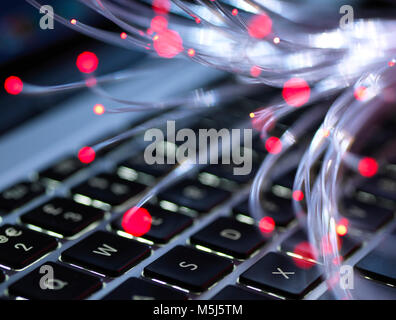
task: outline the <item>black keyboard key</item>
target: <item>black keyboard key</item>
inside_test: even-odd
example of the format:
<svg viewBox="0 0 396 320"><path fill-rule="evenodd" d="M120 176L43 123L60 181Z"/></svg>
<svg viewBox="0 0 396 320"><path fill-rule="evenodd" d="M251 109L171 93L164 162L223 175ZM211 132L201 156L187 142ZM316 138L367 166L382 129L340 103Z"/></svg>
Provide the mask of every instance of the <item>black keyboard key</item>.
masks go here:
<svg viewBox="0 0 396 320"><path fill-rule="evenodd" d="M353 200L344 200L344 206L340 210L341 214L349 220L351 226L356 228L373 232L377 230L391 220L395 216L391 210Z"/></svg>
<svg viewBox="0 0 396 320"><path fill-rule="evenodd" d="M39 177L46 178L60 182L66 180L81 169L87 166L76 158L72 157L73 158L67 158L62 160L58 162L52 166L40 172Z"/></svg>
<svg viewBox="0 0 396 320"><path fill-rule="evenodd" d="M16 209L26 204L30 201L44 194L45 190L44 186L39 182L22 182L8 188L0 193L0 214L7 214Z"/></svg>
<svg viewBox="0 0 396 320"><path fill-rule="evenodd" d="M56 240L50 236L14 225L7 224L0 227L0 264L15 269L21 269L29 265L57 247L58 244Z"/></svg>
<svg viewBox="0 0 396 320"><path fill-rule="evenodd" d="M47 262L14 283L9 288L9 294L13 296L20 296L28 299L39 300L80 300L86 298L101 288L102 284L99 278L53 262ZM53 278L50 276L52 272Z"/></svg>
<svg viewBox="0 0 396 320"><path fill-rule="evenodd" d="M272 181L273 186L278 186L291 190L293 189L293 186L296 173L296 170L293 170L288 172L276 178Z"/></svg>
<svg viewBox="0 0 396 320"><path fill-rule="evenodd" d="M80 194L88 197L92 199L98 200L111 205L119 205L123 203L129 199L135 196L144 190L145 186L136 182L127 181L120 178L114 175L108 174L101 174L91 178L87 181L72 189L72 193Z"/></svg>
<svg viewBox="0 0 396 320"><path fill-rule="evenodd" d="M196 292L204 291L228 273L232 271L233 264L230 260L211 254L183 246L177 246L144 268L144 275L149 277L154 278L174 284Z"/></svg>
<svg viewBox="0 0 396 320"><path fill-rule="evenodd" d="M238 166L233 164L214 164L206 167L203 171L214 175L218 177L233 181L240 184L245 184L252 180L257 172L258 168L258 165L255 161L252 165L250 172L246 174L239 174L234 170L237 169L242 170L242 164ZM243 170L247 172L248 168L244 168Z"/></svg>
<svg viewBox="0 0 396 320"><path fill-rule="evenodd" d="M69 199L61 198L56 198L21 216L22 222L38 226L42 228L62 235L66 237L71 237L84 229L94 222L103 218L104 212L98 209L80 204L77 203Z"/></svg>
<svg viewBox="0 0 396 320"><path fill-rule="evenodd" d="M98 231L73 246L62 253L62 260L74 264L87 268L105 275L116 277L120 275L135 265L150 254L150 250L148 246L139 242L102 231Z"/></svg>
<svg viewBox="0 0 396 320"><path fill-rule="evenodd" d="M154 283L145 279L135 278L130 278L112 291L102 299L105 300L187 300L187 295L184 293L175 289Z"/></svg>
<svg viewBox="0 0 396 320"><path fill-rule="evenodd" d="M301 298L319 281L321 272L317 266L312 264L308 267L304 268L297 266L292 257L278 253L271 252L266 255L241 275L239 279L241 283L282 295L286 297L295 298Z"/></svg>
<svg viewBox="0 0 396 320"><path fill-rule="evenodd" d="M374 250L369 253L362 259L357 263L356 268L364 274L371 278L396 286L396 253L395 246L396 236L392 235L384 239Z"/></svg>
<svg viewBox="0 0 396 320"><path fill-rule="evenodd" d="M315 255L313 249L309 243L307 235L303 229L299 229L281 243L281 251L287 252L294 253L310 259L314 259ZM339 243L339 247L338 249L340 254L343 258L347 258L349 256L359 248L361 244L357 239L351 237L351 236L346 235L338 237Z"/></svg>
<svg viewBox="0 0 396 320"><path fill-rule="evenodd" d="M182 214L169 211L161 208L161 207L152 205L148 205L143 207L147 209L152 218L150 230L141 236L157 243L165 243L191 225L193 221L192 218ZM112 225L115 229L124 231L121 224L123 218L118 218L120 219L115 220Z"/></svg>
<svg viewBox="0 0 396 320"><path fill-rule="evenodd" d="M144 159L144 155L141 154L133 158L127 160L120 164L120 168L124 168L131 169L135 171L139 174L139 172L158 178L164 176L170 172L175 166L174 164L158 164L156 163L148 165Z"/></svg>
<svg viewBox="0 0 396 320"><path fill-rule="evenodd" d="M267 195L262 201L262 207L266 216L269 216L273 218L276 226L286 227L295 217L292 206L291 201L283 198L278 197L274 195ZM234 207L233 210L234 215L240 214L252 217L252 218L257 219L254 214L250 214L250 212L247 198ZM258 218L263 218L259 216Z"/></svg>
<svg viewBox="0 0 396 320"><path fill-rule="evenodd" d="M175 203L180 206L188 207L199 212L207 212L225 200L230 196L230 193L227 191L215 188L210 186L204 185L196 181L186 180L176 185L171 187L167 190L159 194L159 198L165 200Z"/></svg>
<svg viewBox="0 0 396 320"><path fill-rule="evenodd" d="M191 238L191 243L201 245L209 248L232 256L241 259L246 259L260 247L265 243L265 239L258 227L237 221L231 218L225 217L221 217L216 220L196 233Z"/></svg>
<svg viewBox="0 0 396 320"><path fill-rule="evenodd" d="M267 300L276 300L268 295L264 295L257 292L232 285L228 285L218 293L210 299L213 300Z"/></svg>
<svg viewBox="0 0 396 320"><path fill-rule="evenodd" d="M354 289L348 290L352 295L352 300L396 300L396 290L395 288L384 283L379 281L368 279L362 276L359 272L355 272L353 279ZM350 297L345 296L342 291L337 297L334 292L328 289L324 294L319 297L318 300L342 300L346 299L350 300Z"/></svg>
<svg viewBox="0 0 396 320"><path fill-rule="evenodd" d="M382 175L380 175L369 179L356 189L359 191L362 191L373 195L379 197L392 201L396 201L396 180Z"/></svg>

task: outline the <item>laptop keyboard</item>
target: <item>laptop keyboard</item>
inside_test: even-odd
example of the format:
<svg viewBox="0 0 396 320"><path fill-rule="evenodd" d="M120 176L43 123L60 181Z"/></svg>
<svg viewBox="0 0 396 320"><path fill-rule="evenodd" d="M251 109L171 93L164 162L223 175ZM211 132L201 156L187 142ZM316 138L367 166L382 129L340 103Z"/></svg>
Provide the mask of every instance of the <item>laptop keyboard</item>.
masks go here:
<svg viewBox="0 0 396 320"><path fill-rule="evenodd" d="M94 164L83 164L74 156L66 157L30 177L34 179L18 183L2 191L0 195L0 269L0 297L10 299L116 299L139 300L166 299L182 300L189 299L238 300L299 299L317 298L325 292L319 264L313 262L305 231L297 226L290 199L295 171L288 171L273 179L270 189L264 196L262 204L266 212L275 222L275 230L264 235L258 224L249 212L248 201L249 186L266 152L261 140L255 139L253 150L255 160L251 175L237 176L232 174L233 165L209 165L196 174L187 177L159 193L157 197L144 206L152 215L151 229L141 237L135 237L125 232L122 226L122 214L133 205L140 195L171 171L174 165L148 165L144 162L143 151L137 152L133 140L118 144L99 154ZM390 183L385 184L388 189L363 182L353 198L345 200L344 213L357 233L340 238L340 250L344 260L357 255L356 268L372 280L387 285L396 285L395 269L396 259L394 254L384 253L385 248L391 249L392 239L385 239L385 244L363 251L370 239L358 235L361 230L368 230L375 235L394 223L394 211L375 203L369 204L362 202L357 195L361 192L394 200L389 194ZM221 120L211 114L198 122L189 124L190 128L223 127ZM229 111L245 108L244 116L249 114L250 103L244 102ZM45 278L45 269L52 267L55 278ZM96 165L102 161L107 162L106 166Z"/></svg>

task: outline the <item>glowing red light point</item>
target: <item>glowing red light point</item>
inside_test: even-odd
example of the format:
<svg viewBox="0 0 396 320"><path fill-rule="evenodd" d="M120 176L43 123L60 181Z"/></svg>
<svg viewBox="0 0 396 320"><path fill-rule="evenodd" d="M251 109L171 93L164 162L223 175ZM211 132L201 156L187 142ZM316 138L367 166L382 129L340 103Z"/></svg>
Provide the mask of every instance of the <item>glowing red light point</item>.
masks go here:
<svg viewBox="0 0 396 320"><path fill-rule="evenodd" d="M272 21L268 15L264 13L261 14L253 16L248 25L248 32L250 36L254 38L261 39L265 37L272 32Z"/></svg>
<svg viewBox="0 0 396 320"><path fill-rule="evenodd" d="M153 38L154 42L154 48L157 53L160 57L167 58L172 58L179 54L183 49L182 40L179 34L175 31L168 29L157 35Z"/></svg>
<svg viewBox="0 0 396 320"><path fill-rule="evenodd" d="M293 190L292 197L295 201L299 201L298 202L303 200L304 199L304 195L302 191L300 190L295 190L294 192Z"/></svg>
<svg viewBox="0 0 396 320"><path fill-rule="evenodd" d="M356 88L354 92L354 95L357 100L361 101L365 99L366 97L367 92L367 88L363 86L359 86L361 87Z"/></svg>
<svg viewBox="0 0 396 320"><path fill-rule="evenodd" d="M277 154L281 152L282 148L282 144L279 138L272 136L267 139L265 143L265 147L268 152L272 154Z"/></svg>
<svg viewBox="0 0 396 320"><path fill-rule="evenodd" d="M191 57L195 56L195 50L191 48L189 50L188 48L187 54Z"/></svg>
<svg viewBox="0 0 396 320"><path fill-rule="evenodd" d="M90 73L94 72L97 68L98 66L98 62L99 62L97 57L94 53L86 51L86 52L81 53L77 58L76 65L80 72L85 73Z"/></svg>
<svg viewBox="0 0 396 320"><path fill-rule="evenodd" d="M374 176L377 173L378 169L378 164L376 160L372 158L368 157L365 157L361 159L358 164L358 170L361 175L365 177L370 177Z"/></svg>
<svg viewBox="0 0 396 320"><path fill-rule="evenodd" d="M389 67L391 67L395 66L396 62L395 60L392 60L388 62Z"/></svg>
<svg viewBox="0 0 396 320"><path fill-rule="evenodd" d="M201 19L197 17L196 16L195 21L197 24L201 23Z"/></svg>
<svg viewBox="0 0 396 320"><path fill-rule="evenodd" d="M250 73L252 77L256 77L260 76L261 72L261 69L257 66L252 66L250 70Z"/></svg>
<svg viewBox="0 0 396 320"><path fill-rule="evenodd" d="M168 21L165 17L161 16L156 16L151 20L150 29L153 31L158 33L166 30L168 26Z"/></svg>
<svg viewBox="0 0 396 320"><path fill-rule="evenodd" d="M152 1L152 5L153 11L157 14L166 14L169 12L171 4L170 0L154 0Z"/></svg>
<svg viewBox="0 0 396 320"><path fill-rule="evenodd" d="M105 109L103 105L101 104L96 104L94 107L94 113L98 115L102 115L105 111Z"/></svg>
<svg viewBox="0 0 396 320"><path fill-rule="evenodd" d="M238 10L236 8L232 10L232 15L235 16L238 14Z"/></svg>
<svg viewBox="0 0 396 320"><path fill-rule="evenodd" d="M309 101L310 95L310 88L308 84L304 79L298 78L292 78L285 82L283 88L282 95L286 103L291 106L295 107L299 107L303 105Z"/></svg>
<svg viewBox="0 0 396 320"><path fill-rule="evenodd" d="M127 34L124 32L123 31L120 35L121 39L126 39L127 38Z"/></svg>
<svg viewBox="0 0 396 320"><path fill-rule="evenodd" d="M315 254L316 250L315 249L309 242L305 241L303 241L296 245L293 252L296 255L303 257L304 259L299 258L297 257L293 257L293 260L296 266L303 269L309 269L314 266L315 262L311 261L305 259L315 260Z"/></svg>
<svg viewBox="0 0 396 320"><path fill-rule="evenodd" d="M97 81L95 77L91 77L85 80L85 82L86 86L88 87L92 87L96 85L97 83Z"/></svg>
<svg viewBox="0 0 396 320"><path fill-rule="evenodd" d="M77 21L76 19L71 19L70 22L71 24L76 25Z"/></svg>
<svg viewBox="0 0 396 320"><path fill-rule="evenodd" d="M122 226L125 232L137 237L141 236L147 233L151 229L152 218L149 212L145 208L133 207L125 212L122 219Z"/></svg>
<svg viewBox="0 0 396 320"><path fill-rule="evenodd" d="M341 218L336 227L336 233L340 236L345 236L347 234L348 230L348 226L349 222L348 219L344 218Z"/></svg>
<svg viewBox="0 0 396 320"><path fill-rule="evenodd" d="M348 230L346 225L342 224L338 224L336 228L336 231L339 236L343 236L347 234Z"/></svg>
<svg viewBox="0 0 396 320"><path fill-rule="evenodd" d="M96 155L94 149L90 147L84 147L79 150L78 155L79 160L83 163L87 163L86 164L93 162L91 161L94 161Z"/></svg>
<svg viewBox="0 0 396 320"><path fill-rule="evenodd" d="M8 94L17 95L22 92L23 88L23 84L22 80L18 77L14 76L11 76L7 78L4 83L4 87Z"/></svg>
<svg viewBox="0 0 396 320"><path fill-rule="evenodd" d="M260 229L262 233L271 233L275 228L275 222L273 218L269 216L266 216L261 219L259 223L259 229Z"/></svg>

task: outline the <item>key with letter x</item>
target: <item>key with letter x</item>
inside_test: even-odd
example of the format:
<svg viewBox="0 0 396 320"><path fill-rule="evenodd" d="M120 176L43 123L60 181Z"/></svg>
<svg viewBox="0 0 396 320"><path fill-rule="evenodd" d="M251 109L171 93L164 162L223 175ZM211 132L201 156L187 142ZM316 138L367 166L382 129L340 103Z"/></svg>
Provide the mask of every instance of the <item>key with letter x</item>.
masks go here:
<svg viewBox="0 0 396 320"><path fill-rule="evenodd" d="M276 272L272 272L272 274L279 274L285 277L285 279L289 279L289 276L287 275L293 275L296 273L294 272L284 272L281 268L277 268L278 271Z"/></svg>
<svg viewBox="0 0 396 320"><path fill-rule="evenodd" d="M270 252L262 258L240 276L240 282L244 284L259 288L268 291L280 294L283 296L293 298L301 298L320 280L320 271L317 265L304 263L298 259L280 253Z"/></svg>

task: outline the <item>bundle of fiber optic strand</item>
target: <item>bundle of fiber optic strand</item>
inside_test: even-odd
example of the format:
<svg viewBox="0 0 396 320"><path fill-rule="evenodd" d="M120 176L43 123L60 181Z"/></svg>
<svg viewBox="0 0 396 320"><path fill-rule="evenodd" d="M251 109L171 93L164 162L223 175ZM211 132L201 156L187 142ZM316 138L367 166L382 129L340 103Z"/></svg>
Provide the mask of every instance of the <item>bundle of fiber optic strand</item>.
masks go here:
<svg viewBox="0 0 396 320"><path fill-rule="evenodd" d="M345 299L358 298L356 289L341 285L339 280L345 263L340 253L340 239L355 228L343 214L342 200L357 191L359 185L391 169L395 158L394 136L389 137L375 148L371 148L373 137L382 136L384 128L392 127L396 97L396 20L390 7L376 8L375 16L360 14L361 6L354 0L348 6L338 1L314 3L310 1L258 0L190 0L155 0L146 2L130 0L79 0L80 4L88 7L121 29L122 33L109 31L85 24L76 17L72 18L54 14L56 20L72 29L104 42L125 48L140 49L155 57L166 59L185 59L232 74L237 80L233 87L219 87L199 95L193 94L155 102L133 101L112 96L100 84L140 76L136 72L125 70L99 77L90 72L83 81L54 86L24 84L23 94L42 94L84 87L123 106L106 110L107 114L150 110L168 110L171 117L182 117L197 109L208 107L208 101L215 96L217 104L232 97L253 84L280 88L280 96L264 106L260 105L252 116L264 144L273 125L286 117L303 109L308 109L279 137L279 152L269 153L262 163L254 180L249 199L250 210L257 220L267 216L259 198L267 186L266 182L279 158L305 137L308 132L316 131L299 164L293 187L293 207L301 226L307 230L314 259L323 266L328 286L336 298ZM138 204L142 205L168 185L180 179L192 166L188 164L176 169L149 192ZM127 138L155 124L154 121L113 138L109 143ZM334 101L325 111L317 107L323 99L333 97ZM34 0L25 0L39 10L42 4ZM385 207L390 204L385 201L378 204ZM95 149L106 147L106 142ZM382 3L393 5L391 0ZM369 231L363 238L371 236Z"/></svg>

